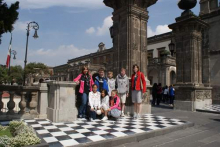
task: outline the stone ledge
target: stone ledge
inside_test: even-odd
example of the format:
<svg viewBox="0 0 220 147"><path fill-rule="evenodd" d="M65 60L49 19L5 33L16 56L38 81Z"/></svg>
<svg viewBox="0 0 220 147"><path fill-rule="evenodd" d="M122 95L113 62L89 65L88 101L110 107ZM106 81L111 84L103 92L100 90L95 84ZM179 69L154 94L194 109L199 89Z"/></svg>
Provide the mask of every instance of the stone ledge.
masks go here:
<svg viewBox="0 0 220 147"><path fill-rule="evenodd" d="M184 124L172 127L162 129L149 132L145 133L137 134L124 137L121 137L113 139L102 141L85 144L77 145L74 147L102 147L100 146L109 147L122 145L127 143L138 142L147 139L152 138L158 136L164 135L175 131L184 129L195 126L194 125L194 123L188 122L185 124Z"/></svg>

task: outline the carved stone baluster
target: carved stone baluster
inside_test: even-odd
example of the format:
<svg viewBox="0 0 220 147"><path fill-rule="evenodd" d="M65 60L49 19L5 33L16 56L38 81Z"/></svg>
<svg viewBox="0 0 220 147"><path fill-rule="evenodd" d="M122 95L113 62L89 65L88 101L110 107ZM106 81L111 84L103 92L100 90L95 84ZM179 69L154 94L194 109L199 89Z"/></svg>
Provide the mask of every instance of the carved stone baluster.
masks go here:
<svg viewBox="0 0 220 147"><path fill-rule="evenodd" d="M19 103L19 107L20 109L19 114L25 114L26 102L25 100L26 92L21 92L21 101Z"/></svg>
<svg viewBox="0 0 220 147"><path fill-rule="evenodd" d="M4 104L2 100L2 97L3 93L4 92L0 91L0 114L4 113L2 111L2 110L4 106Z"/></svg>
<svg viewBox="0 0 220 147"><path fill-rule="evenodd" d="M32 99L31 97L30 107L31 111L30 109L30 114L35 115L39 114L38 113L36 109L37 105L37 92L32 92L31 95Z"/></svg>
<svg viewBox="0 0 220 147"><path fill-rule="evenodd" d="M14 114L15 113L13 109L15 108L14 96L15 92L11 91L9 92L10 96L10 99L8 103L7 104L8 110L7 114Z"/></svg>

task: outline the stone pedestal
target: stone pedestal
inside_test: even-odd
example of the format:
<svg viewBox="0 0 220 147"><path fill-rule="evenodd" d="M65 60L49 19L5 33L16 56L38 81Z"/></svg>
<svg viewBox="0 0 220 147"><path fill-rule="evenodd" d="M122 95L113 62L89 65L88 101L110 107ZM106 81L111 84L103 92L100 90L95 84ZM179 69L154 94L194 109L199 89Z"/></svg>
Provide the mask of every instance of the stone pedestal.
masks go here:
<svg viewBox="0 0 220 147"><path fill-rule="evenodd" d="M212 88L210 87L206 87L200 86L202 87L196 86L185 86L181 85L183 86L177 86L175 87L176 91L176 99L174 102L174 109L190 111L194 111L197 109L202 109L207 105L211 105L212 103Z"/></svg>
<svg viewBox="0 0 220 147"><path fill-rule="evenodd" d="M44 119L47 118L47 114L48 100L48 90L47 83L40 83L39 96L39 103L38 108L39 106L38 110L39 116L40 119Z"/></svg>
<svg viewBox="0 0 220 147"><path fill-rule="evenodd" d="M76 97L75 94L75 90L76 84L72 82L51 82L53 83L48 83L49 87L49 105L47 109L47 118L52 121L55 122L71 122L77 119L77 113L78 113L77 109L75 105L75 101Z"/></svg>
<svg viewBox="0 0 220 147"><path fill-rule="evenodd" d="M206 105L211 104L212 88L210 87L205 87L203 83L203 77L202 73L203 69L202 54L202 31L208 28L208 24L195 15L189 10L187 10L182 13L181 17L176 18L176 23L169 25L169 28L173 30L173 32L176 44L176 51L177 81L175 95L174 108L177 109L190 111L194 111L197 109L202 108Z"/></svg>

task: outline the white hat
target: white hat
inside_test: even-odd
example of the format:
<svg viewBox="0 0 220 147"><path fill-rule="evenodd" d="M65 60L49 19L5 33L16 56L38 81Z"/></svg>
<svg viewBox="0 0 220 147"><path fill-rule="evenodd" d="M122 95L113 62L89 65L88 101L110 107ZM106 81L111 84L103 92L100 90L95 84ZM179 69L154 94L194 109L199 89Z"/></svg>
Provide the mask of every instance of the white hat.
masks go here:
<svg viewBox="0 0 220 147"><path fill-rule="evenodd" d="M97 115L101 115L101 110L97 110L96 113Z"/></svg>

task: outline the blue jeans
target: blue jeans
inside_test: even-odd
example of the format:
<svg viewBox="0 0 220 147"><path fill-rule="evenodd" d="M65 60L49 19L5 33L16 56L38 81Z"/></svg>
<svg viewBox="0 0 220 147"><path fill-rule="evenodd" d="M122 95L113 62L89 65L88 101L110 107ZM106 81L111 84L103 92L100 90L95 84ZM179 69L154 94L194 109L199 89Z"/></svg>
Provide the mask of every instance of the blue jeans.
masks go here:
<svg viewBox="0 0 220 147"><path fill-rule="evenodd" d="M79 109L79 115L86 115L87 106L88 102L88 94L87 93L83 93L81 97L82 100L81 105Z"/></svg>
<svg viewBox="0 0 220 147"><path fill-rule="evenodd" d="M90 109L90 118L94 119L95 121L96 117L96 112L95 111L91 111Z"/></svg>

